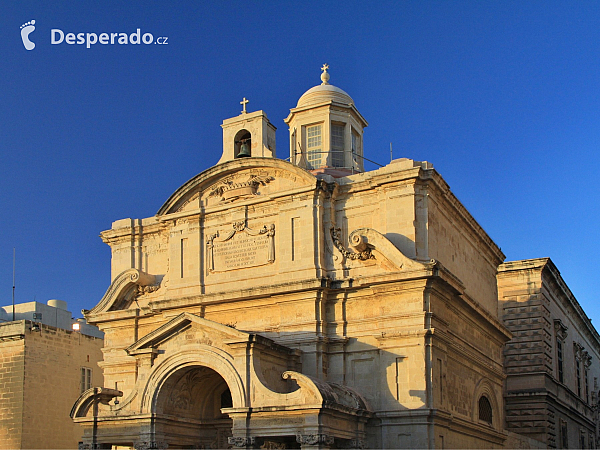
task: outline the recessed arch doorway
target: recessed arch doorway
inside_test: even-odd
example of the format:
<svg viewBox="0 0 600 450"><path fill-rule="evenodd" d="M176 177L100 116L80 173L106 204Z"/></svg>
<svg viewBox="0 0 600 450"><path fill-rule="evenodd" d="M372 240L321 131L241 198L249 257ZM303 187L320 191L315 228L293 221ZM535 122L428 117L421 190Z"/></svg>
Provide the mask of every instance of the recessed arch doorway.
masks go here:
<svg viewBox="0 0 600 450"><path fill-rule="evenodd" d="M230 389L225 380L219 373L208 367L200 365L191 365L176 370L169 375L161 385L157 394L155 404L155 431L157 436L162 436L170 448L228 448L227 438L232 435L232 420L225 414L221 413L221 408L232 407L232 398Z"/></svg>

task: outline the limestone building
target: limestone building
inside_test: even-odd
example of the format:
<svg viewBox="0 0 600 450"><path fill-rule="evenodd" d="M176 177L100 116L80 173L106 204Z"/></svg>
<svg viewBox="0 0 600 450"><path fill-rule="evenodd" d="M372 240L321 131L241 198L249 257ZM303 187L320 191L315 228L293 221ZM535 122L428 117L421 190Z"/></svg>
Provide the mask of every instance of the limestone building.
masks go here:
<svg viewBox="0 0 600 450"><path fill-rule="evenodd" d="M223 122L223 152L219 163L186 182L150 218L117 220L101 237L112 249L112 283L99 303L84 316L105 332L104 385L84 392L73 407L72 419L85 427L81 448L133 447L138 448L491 448L532 445L532 441L505 430L503 348L511 336L498 313L497 267L505 260L502 252L454 195L430 163L399 159L375 171L363 171L363 135L367 124L349 94L330 84L325 65L321 83L305 92L284 122L289 126L290 162L276 158L275 129L263 111L247 112L245 99L242 114Z"/></svg>
<svg viewBox="0 0 600 450"><path fill-rule="evenodd" d="M550 448L598 448L598 377L600 373L600 337L583 310L568 288L555 265L547 258L508 262L501 265L498 274L499 300L499 312L505 324L514 336L505 349L507 429L540 441Z"/></svg>
<svg viewBox="0 0 600 450"><path fill-rule="evenodd" d="M19 449L76 448L82 433L82 428L69 419L71 407L80 394L92 386L103 385L102 373L97 364L102 358L102 340L100 331L80 320L73 320L70 312L66 310L66 303L58 300L50 300L46 306L38 301L15 305L15 321L12 320L13 311L12 306L0 308L0 449ZM73 331L73 324L79 327L79 331Z"/></svg>

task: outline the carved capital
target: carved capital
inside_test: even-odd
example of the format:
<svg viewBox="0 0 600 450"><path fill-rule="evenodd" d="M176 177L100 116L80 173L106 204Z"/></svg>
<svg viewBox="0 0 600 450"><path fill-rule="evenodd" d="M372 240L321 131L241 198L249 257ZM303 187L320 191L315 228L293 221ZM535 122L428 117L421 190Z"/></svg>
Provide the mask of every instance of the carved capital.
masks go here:
<svg viewBox="0 0 600 450"><path fill-rule="evenodd" d="M228 437L228 444L238 448L242 448L254 446L256 439L255 437Z"/></svg>
<svg viewBox="0 0 600 450"><path fill-rule="evenodd" d="M78 449L81 450L93 450L110 449L112 448L111 444L99 443L87 443L79 442L78 445Z"/></svg>
<svg viewBox="0 0 600 450"><path fill-rule="evenodd" d="M560 319L555 319L554 322L554 327L556 335L559 340L563 341L566 340L568 327L564 325Z"/></svg>
<svg viewBox="0 0 600 450"><path fill-rule="evenodd" d="M592 363L592 356L586 351L584 351L582 355L583 362L586 369L589 369Z"/></svg>
<svg viewBox="0 0 600 450"><path fill-rule="evenodd" d="M364 449L366 448L366 444L364 440L356 438L353 439L340 441L336 442L337 448L352 449Z"/></svg>
<svg viewBox="0 0 600 450"><path fill-rule="evenodd" d="M578 343L574 342L573 344L574 352L576 359L581 360L583 356L584 351L584 347L582 346Z"/></svg>
<svg viewBox="0 0 600 450"><path fill-rule="evenodd" d="M168 448L168 444L163 441L146 441L141 440L134 442L134 450L162 450Z"/></svg>
<svg viewBox="0 0 600 450"><path fill-rule="evenodd" d="M296 434L296 441L303 445L317 445L319 444L332 445L334 441L334 437L329 435L323 434L312 434L308 435Z"/></svg>

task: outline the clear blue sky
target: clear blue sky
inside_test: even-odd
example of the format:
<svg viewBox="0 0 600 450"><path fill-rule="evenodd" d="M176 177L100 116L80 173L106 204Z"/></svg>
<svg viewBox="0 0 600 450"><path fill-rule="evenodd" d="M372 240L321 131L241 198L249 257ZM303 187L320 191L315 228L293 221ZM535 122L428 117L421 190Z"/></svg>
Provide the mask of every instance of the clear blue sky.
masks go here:
<svg viewBox="0 0 600 450"><path fill-rule="evenodd" d="M216 163L221 153L221 122L240 113L240 99L249 98L248 110L265 110L277 130L278 157L287 158L288 134L283 120L303 92L318 83L322 63L330 64L331 83L348 92L370 125L365 131L365 156L382 163L389 162L389 143L393 142L394 156L431 161L455 193L510 260L550 256L590 317L600 321L595 260L599 252L598 222L600 153L600 2L529 1L271 2L28 1L6 2L1 9L0 108L0 305L11 303L13 246L17 254L16 302L64 299L76 316L98 302L110 284L110 250L97 235L118 219L152 217L165 200L185 181ZM168 45L51 44L51 28L68 33L136 32L137 28L156 37L168 37ZM30 39L37 46L29 52L22 43L20 25L36 20Z"/></svg>

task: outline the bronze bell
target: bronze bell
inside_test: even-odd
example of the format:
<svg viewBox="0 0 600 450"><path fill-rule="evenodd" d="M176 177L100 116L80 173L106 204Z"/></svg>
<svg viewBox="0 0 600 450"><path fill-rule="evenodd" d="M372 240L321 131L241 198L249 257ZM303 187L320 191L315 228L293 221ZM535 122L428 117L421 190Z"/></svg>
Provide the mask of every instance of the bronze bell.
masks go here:
<svg viewBox="0 0 600 450"><path fill-rule="evenodd" d="M237 158L251 157L251 152L250 139L247 139L242 141L240 152L238 153Z"/></svg>

